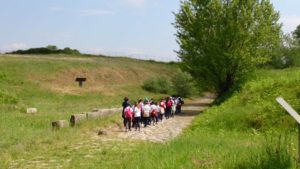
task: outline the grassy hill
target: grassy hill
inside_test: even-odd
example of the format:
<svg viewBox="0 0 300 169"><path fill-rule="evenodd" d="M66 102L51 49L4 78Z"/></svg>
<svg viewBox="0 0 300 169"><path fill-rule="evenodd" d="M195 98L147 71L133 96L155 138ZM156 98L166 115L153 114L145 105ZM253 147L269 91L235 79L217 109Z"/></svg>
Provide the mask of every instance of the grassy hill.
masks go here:
<svg viewBox="0 0 300 169"><path fill-rule="evenodd" d="M190 128L186 130L182 136L165 145L143 145L137 152L132 154L129 158L124 160L124 168L223 168L254 169L258 168L267 169L300 168L297 164L297 127L296 123L278 104L274 98L281 96L285 99L300 113L300 68L291 68L282 70L261 69L248 76L240 89L220 105L216 105L207 110L201 115L197 117Z"/></svg>
<svg viewBox="0 0 300 169"><path fill-rule="evenodd" d="M152 76L171 73L176 69L174 65L135 60L126 58L87 57L73 57L64 55L40 56L13 56L0 56L0 98L2 102L0 112L0 161L4 161L1 167L6 168L17 160L16 168L26 168L28 159L33 163L29 166L52 168L102 168L221 168L279 168L299 168L296 162L297 156L297 126L293 119L276 103L275 98L282 95L299 113L300 109L300 68L292 68L280 70L268 69L259 69L247 77L241 87L236 91L221 104L213 106L197 117L191 126L185 130L181 136L167 143L163 144L144 142L134 142L126 140L118 141L108 140L91 146L85 137L91 137L89 133L118 121L120 116L116 115L82 124L75 128L67 128L58 132L51 131L50 122L57 119L68 119L71 114L90 110L95 107L110 107L119 106L125 94L134 99L144 96L153 97L161 97L162 96L145 92L141 87L142 81ZM83 75L89 78L83 89L79 89L73 78L79 75ZM28 115L22 112L25 107L37 107L40 112L35 115ZM36 165L35 161L44 161L48 161L47 165L42 163ZM88 156L95 147L100 151L92 151L94 158Z"/></svg>
<svg viewBox="0 0 300 169"><path fill-rule="evenodd" d="M176 68L176 66L165 63L152 62L126 58L118 58L87 56L49 55L0 55L0 135L0 162L7 165L12 159L24 158L24 154L28 153L32 155L36 155L35 151L46 150L63 145L74 142L79 139L77 134L89 129L101 126L120 118L119 114L115 116L89 123L84 124L77 130L67 129L59 133L51 132L51 122L54 120L64 119L69 120L71 114L91 111L94 108L120 107L125 95L134 100L147 96L148 97L160 98L162 95L150 93L143 90L141 86L144 80L154 76L172 74ZM79 76L83 76L87 78L83 88L79 88L74 79ZM37 115L29 115L25 113L25 109L29 107L36 107L38 111Z"/></svg>

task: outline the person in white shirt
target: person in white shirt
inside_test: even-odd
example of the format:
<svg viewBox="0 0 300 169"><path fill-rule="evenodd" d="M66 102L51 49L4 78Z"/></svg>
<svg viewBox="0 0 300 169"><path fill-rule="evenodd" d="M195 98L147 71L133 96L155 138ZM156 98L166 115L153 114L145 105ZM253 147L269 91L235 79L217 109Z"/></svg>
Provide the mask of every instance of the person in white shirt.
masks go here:
<svg viewBox="0 0 300 169"><path fill-rule="evenodd" d="M176 110L176 107L177 103L176 102L176 98L174 97L172 97L171 102L172 100L171 113L171 117L175 117L174 116Z"/></svg>
<svg viewBox="0 0 300 169"><path fill-rule="evenodd" d="M137 128L140 132L140 127L141 113L142 108L141 108L140 104L135 103L134 113L135 125L135 131L137 131Z"/></svg>
<svg viewBox="0 0 300 169"><path fill-rule="evenodd" d="M142 99L139 99L138 102L139 106L140 104L141 112L141 117L140 124L142 124L144 120L143 119L143 110L144 104Z"/></svg>
<svg viewBox="0 0 300 169"><path fill-rule="evenodd" d="M149 125L150 117L150 109L151 111L150 104L147 102L146 102L143 108L143 113L144 123L144 127L148 127L146 126Z"/></svg>

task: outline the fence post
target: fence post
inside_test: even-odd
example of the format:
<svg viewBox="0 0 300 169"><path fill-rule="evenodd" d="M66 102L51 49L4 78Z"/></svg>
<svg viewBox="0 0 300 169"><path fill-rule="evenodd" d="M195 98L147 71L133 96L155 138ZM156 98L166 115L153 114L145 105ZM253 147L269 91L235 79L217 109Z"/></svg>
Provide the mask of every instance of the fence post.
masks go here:
<svg viewBox="0 0 300 169"><path fill-rule="evenodd" d="M300 163L300 117L298 113L282 98L281 97L277 97L276 100L292 117L296 120L298 128L298 163Z"/></svg>

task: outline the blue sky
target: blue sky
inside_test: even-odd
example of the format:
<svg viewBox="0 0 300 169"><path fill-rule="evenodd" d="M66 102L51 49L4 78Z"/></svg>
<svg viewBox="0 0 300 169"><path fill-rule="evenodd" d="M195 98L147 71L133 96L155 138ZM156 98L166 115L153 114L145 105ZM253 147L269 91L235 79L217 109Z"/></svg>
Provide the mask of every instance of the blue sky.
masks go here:
<svg viewBox="0 0 300 169"><path fill-rule="evenodd" d="M176 60L176 54L173 52L179 47L176 43L174 34L175 30L171 24L174 20L173 11L177 11L179 7L179 0L28 0L24 1L16 0L0 0L0 52L37 47L46 46L50 44L56 45L61 48L66 47L75 48L87 53L115 55L125 55L145 59L168 60ZM275 8L281 12L281 20L284 24L283 30L286 32L292 32L300 22L300 10L296 10L300 5L300 0L271 0L274 4Z"/></svg>

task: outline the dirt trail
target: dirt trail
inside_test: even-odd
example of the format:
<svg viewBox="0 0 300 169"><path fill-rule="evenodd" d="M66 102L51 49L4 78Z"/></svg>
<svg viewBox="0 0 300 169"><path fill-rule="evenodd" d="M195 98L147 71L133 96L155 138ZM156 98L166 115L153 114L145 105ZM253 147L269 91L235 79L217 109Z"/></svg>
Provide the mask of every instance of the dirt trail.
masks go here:
<svg viewBox="0 0 300 169"><path fill-rule="evenodd" d="M124 132L124 128L120 125L114 125L106 129L107 135L103 136L100 136L100 139L114 138L117 139L126 139L139 140L155 142L160 142L162 143L172 139L179 135L183 129L187 127L195 117L198 114L202 111L214 101L215 96L210 93L206 93L205 96L191 100L187 100L185 105L183 106L181 114L167 120L165 119L161 122L159 122L156 126L151 125L145 128L142 126L140 131L135 131L133 128L132 131ZM95 132L94 134L93 139L99 137Z"/></svg>

